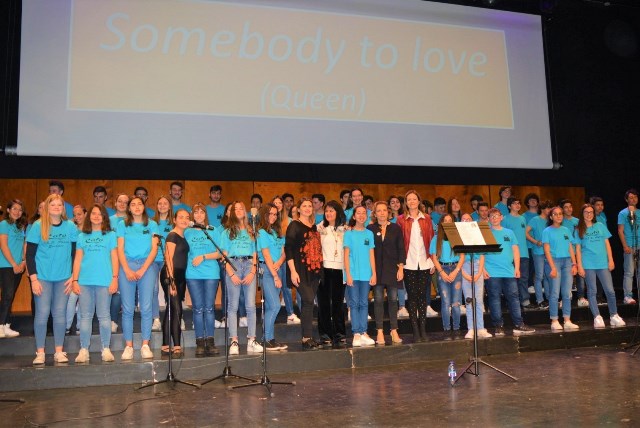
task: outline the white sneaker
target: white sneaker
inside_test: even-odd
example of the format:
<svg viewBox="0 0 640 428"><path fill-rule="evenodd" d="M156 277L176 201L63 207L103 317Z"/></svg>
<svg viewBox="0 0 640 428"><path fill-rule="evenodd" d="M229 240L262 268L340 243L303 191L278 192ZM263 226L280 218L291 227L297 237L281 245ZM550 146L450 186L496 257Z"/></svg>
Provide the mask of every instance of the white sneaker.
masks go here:
<svg viewBox="0 0 640 428"><path fill-rule="evenodd" d="M361 346L373 346L375 345L375 341L370 337L369 338L368 334L362 334L360 339L361 343Z"/></svg>
<svg viewBox="0 0 640 428"><path fill-rule="evenodd" d="M617 314L614 314L610 319L610 323L611 327L622 327L626 325L626 324L622 318Z"/></svg>
<svg viewBox="0 0 640 428"><path fill-rule="evenodd" d="M474 337L474 331L475 330L471 329L465 334L465 339L473 339Z"/></svg>
<svg viewBox="0 0 640 428"><path fill-rule="evenodd" d="M432 309L430 305L428 305L427 308L427 317L437 317L439 313Z"/></svg>
<svg viewBox="0 0 640 428"><path fill-rule="evenodd" d="M155 318L153 321L152 327L152 331L161 331L162 328L161 323L159 318Z"/></svg>
<svg viewBox="0 0 640 428"><path fill-rule="evenodd" d="M239 327L248 327L248 322L247 317L240 317L239 322Z"/></svg>
<svg viewBox="0 0 640 428"><path fill-rule="evenodd" d="M254 339L250 339L247 345L247 352L250 353L259 353L263 352L263 347Z"/></svg>
<svg viewBox="0 0 640 428"><path fill-rule="evenodd" d="M90 360L90 355L87 349L85 348L81 348L78 355L75 359L75 363L88 363Z"/></svg>
<svg viewBox="0 0 640 428"><path fill-rule="evenodd" d="M126 361L132 360L133 358L134 352L132 347L130 346L126 346L122 354L121 359L121 360Z"/></svg>
<svg viewBox="0 0 640 428"><path fill-rule="evenodd" d="M67 363L68 361L67 353L62 351L60 352L56 352L54 355L54 362L57 363Z"/></svg>
<svg viewBox="0 0 640 428"><path fill-rule="evenodd" d="M0 338L5 338L5 334L4 329L2 325L0 325Z"/></svg>
<svg viewBox="0 0 640 428"><path fill-rule="evenodd" d="M398 310L397 317L400 319L408 318L409 316L409 314L406 308L404 307L402 307Z"/></svg>
<svg viewBox="0 0 640 428"><path fill-rule="evenodd" d="M465 305L461 305L460 308L460 312L461 316L466 316L466 307Z"/></svg>
<svg viewBox="0 0 640 428"><path fill-rule="evenodd" d="M367 315L367 319L368 321L372 320L372 317L369 315Z"/></svg>
<svg viewBox="0 0 640 428"><path fill-rule="evenodd" d="M113 333L117 333L118 325L116 322L112 321L111 322L111 332Z"/></svg>
<svg viewBox="0 0 640 428"><path fill-rule="evenodd" d="M181 329L181 331L186 331L186 326L184 320L185 319L181 319L181 325L180 323Z"/></svg>
<svg viewBox="0 0 640 428"><path fill-rule="evenodd" d="M490 338L494 336L485 329L481 329L479 330L478 331L478 338Z"/></svg>
<svg viewBox="0 0 640 428"><path fill-rule="evenodd" d="M301 322L297 315L294 312L291 316L287 317L287 324L300 324Z"/></svg>
<svg viewBox="0 0 640 428"><path fill-rule="evenodd" d="M629 304L634 305L636 304L636 300L631 297L624 297L624 301L623 299L624 304Z"/></svg>
<svg viewBox="0 0 640 428"><path fill-rule="evenodd" d="M598 329L605 328L605 324L603 319L601 315L599 315L594 318L594 322L593 324L595 329Z"/></svg>
<svg viewBox="0 0 640 428"><path fill-rule="evenodd" d="M239 346L237 341L232 341L232 342L229 348L229 355L239 355Z"/></svg>
<svg viewBox="0 0 640 428"><path fill-rule="evenodd" d="M579 328L579 326L578 325L573 323L569 320L564 322L564 330L578 330Z"/></svg>
<svg viewBox="0 0 640 428"><path fill-rule="evenodd" d="M528 293L531 294L535 294L535 288L533 286L529 286L528 289Z"/></svg>
<svg viewBox="0 0 640 428"><path fill-rule="evenodd" d="M152 359L153 357L153 353L150 348L149 345L145 344L146 345L142 345L140 352L141 352L141 357L144 359Z"/></svg>
<svg viewBox="0 0 640 428"><path fill-rule="evenodd" d="M217 320L215 320L215 328L225 328L225 323L223 320L222 322Z"/></svg>
<svg viewBox="0 0 640 428"><path fill-rule="evenodd" d="M558 320L553 320L551 323L551 330L554 331L563 331L563 327L559 322Z"/></svg>
<svg viewBox="0 0 640 428"><path fill-rule="evenodd" d="M361 339L361 335L357 334L359 335L354 335L354 337L352 343L352 347L361 347L362 345Z"/></svg>
<svg viewBox="0 0 640 428"><path fill-rule="evenodd" d="M4 337L10 338L14 337L18 337L20 334L19 332L15 331L10 328L10 323L9 325L8 323L3 326L0 325L0 330L4 333Z"/></svg>
<svg viewBox="0 0 640 428"><path fill-rule="evenodd" d="M102 361L105 362L113 362L115 359L114 355L112 353L109 348L104 348L102 351Z"/></svg>
<svg viewBox="0 0 640 428"><path fill-rule="evenodd" d="M45 353L43 352L39 352L41 353L36 353L36 356L32 364L35 365L44 365L45 363Z"/></svg>
<svg viewBox="0 0 640 428"><path fill-rule="evenodd" d="M583 297L579 299L578 298L577 306L580 307L588 307L589 305L589 303L587 299Z"/></svg>
<svg viewBox="0 0 640 428"><path fill-rule="evenodd" d="M285 306L285 303L283 298L281 298L280 301L280 306L283 307Z"/></svg>

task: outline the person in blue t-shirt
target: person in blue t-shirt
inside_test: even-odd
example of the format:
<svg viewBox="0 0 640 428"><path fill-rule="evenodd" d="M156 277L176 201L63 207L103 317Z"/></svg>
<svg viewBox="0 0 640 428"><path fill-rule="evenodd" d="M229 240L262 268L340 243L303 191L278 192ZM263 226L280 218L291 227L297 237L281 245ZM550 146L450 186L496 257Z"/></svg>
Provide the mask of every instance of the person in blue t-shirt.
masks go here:
<svg viewBox="0 0 640 428"><path fill-rule="evenodd" d="M596 277L600 280L607 298L610 317L610 326L615 327L627 325L618 314L612 280L611 271L615 268L609 239L611 235L605 225L595 220L595 208L590 204L586 204L582 207L577 232L576 253L578 268L578 274L586 280L589 304L594 320L594 328L605 328L605 322L600 314L596 297Z"/></svg>
<svg viewBox="0 0 640 428"><path fill-rule="evenodd" d="M549 280L545 272L545 258L542 240L542 233L547 226L550 211L553 205L552 201L546 200L539 204L540 214L532 218L527 225L526 232L527 241L531 244L531 251L535 274L534 281L534 288L537 304L539 309L548 309L549 284Z"/></svg>
<svg viewBox="0 0 640 428"><path fill-rule="evenodd" d="M353 217L354 207L360 206L364 206L364 196L363 192L361 188L356 187L351 190L351 196L350 194L352 204L350 208L346 209L345 212L346 221L350 222ZM367 209L367 217L365 221L365 225L368 225L370 222L371 211ZM347 293L349 292L349 288L347 288Z"/></svg>
<svg viewBox="0 0 640 428"><path fill-rule="evenodd" d="M118 290L118 278L119 266L117 254L117 242L115 233L111 229L108 215L104 206L95 204L86 218L78 238L73 268L73 290L79 297L79 312L80 350L75 363L89 363L89 348L94 314L97 314L102 348L102 361L109 362L114 361L114 356L110 350L111 330L111 321L110 312L111 296Z"/></svg>
<svg viewBox="0 0 640 428"><path fill-rule="evenodd" d="M389 207L390 214L389 221L395 224L398 216L403 214L401 196L392 195L388 197L387 203Z"/></svg>
<svg viewBox="0 0 640 428"><path fill-rule="evenodd" d="M286 283L286 258L284 250L285 238L279 220L278 208L272 203L267 203L261 207L259 214L260 222L259 221L257 242L258 246L258 256L263 274L262 286L265 300L265 311L264 320L265 324L264 345L267 351L276 351L285 350L289 347L275 340L274 331L275 320L280 310L280 291Z"/></svg>
<svg viewBox="0 0 640 428"><path fill-rule="evenodd" d="M436 230L438 226L441 216L446 213L446 200L441 197L436 197L434 200L433 211L430 213L433 225L433 229Z"/></svg>
<svg viewBox="0 0 640 428"><path fill-rule="evenodd" d="M501 224L503 217L499 209L493 207L489 212L489 220L491 227L491 231L496 241L501 247L501 253L488 253L485 257L484 275L487 282L488 300L490 311L491 319L495 329L495 336L504 336L504 331L501 304L501 294L505 297L514 326L513 335L533 333L534 329L525 325L521 313L517 284L517 279L520 275L520 258L518 242L514 233L509 229L503 228Z"/></svg>
<svg viewBox="0 0 640 428"><path fill-rule="evenodd" d="M126 219L117 226L118 257L120 266L119 279L119 286L122 303L122 323L123 337L126 345L121 360L133 360L133 318L137 292L141 318L141 330L142 346L140 352L143 359L153 358L153 354L149 346L153 318L152 309L152 301L154 285L158 277L158 271L154 262L158 249L158 226L156 221L148 219L143 200L134 196L129 203Z"/></svg>
<svg viewBox="0 0 640 428"><path fill-rule="evenodd" d="M156 213L154 220L158 226L158 233L162 238L166 238L174 226L174 210L170 200L167 196L160 196L156 203ZM163 289L160 285L162 278L158 277L154 284L152 303L152 314L153 316L152 331L161 331L161 323L159 317L159 292ZM164 264L164 256L163 251L158 250L154 262L157 272L160 273ZM167 301L167 296L162 293L163 300Z"/></svg>
<svg viewBox="0 0 640 428"><path fill-rule="evenodd" d="M126 193L121 193L116 196L116 213L110 216L109 219L110 226L112 231L116 232L118 224L126 219L129 197ZM121 298L120 291L118 290L111 295L110 318L111 316L111 332L116 334L118 326L118 317L121 310ZM139 196L138 196L141 200L145 201L147 199ZM136 188L136 192L139 193L140 188Z"/></svg>
<svg viewBox="0 0 640 428"><path fill-rule="evenodd" d="M324 209L326 201L324 194L317 193L312 195L312 204L314 211L315 224L321 223L324 219Z"/></svg>
<svg viewBox="0 0 640 428"><path fill-rule="evenodd" d="M50 180L49 183L49 194L57 194L64 197L64 192L65 190L64 185L61 181L55 180ZM65 214L67 219L73 219L73 211L74 205L65 200L64 202L65 210Z"/></svg>
<svg viewBox="0 0 640 428"><path fill-rule="evenodd" d="M499 190L499 195L500 201L495 204L493 208L497 208L503 216L507 215L509 213L509 209L507 205L507 200L511 197L511 193L512 189L511 186L502 186Z"/></svg>
<svg viewBox="0 0 640 428"><path fill-rule="evenodd" d="M578 223L578 219L573 216L573 208L571 200L567 199L563 199L558 202L563 212L563 220L562 225L568 229L572 235L572 246L573 244L573 239L575 236ZM580 307L584 307L588 306L588 302L585 296L585 287L584 278L583 278L576 274L573 279L577 296L577 305ZM574 255L575 253L575 245L574 247Z"/></svg>
<svg viewBox="0 0 640 428"><path fill-rule="evenodd" d="M572 243L573 235L571 231L562 225L563 219L563 211L561 207L557 206L550 210L550 221L551 225L544 229L542 236L542 241L546 260L545 271L550 279L549 308L552 331L574 330L580 327L570 321L571 307L571 294L572 276L576 274L577 270L575 255ZM564 327L558 321L558 297L562 295L562 310L564 318Z"/></svg>
<svg viewBox="0 0 640 428"><path fill-rule="evenodd" d="M68 297L72 287L72 279L71 275L72 263L77 237L77 229L73 222L64 219L64 200L58 194L50 194L45 201L42 217L33 224L26 237L27 245L26 260L35 302L34 328L36 343L36 357L33 362L34 366L45 364L45 356L44 352L47 324L50 313L53 319L54 344L55 348L54 361L58 363L65 363L69 361L63 349L65 333L65 315Z"/></svg>
<svg viewBox="0 0 640 428"><path fill-rule="evenodd" d="M375 341L367 335L368 297L371 286L376 285L376 274L374 248L374 234L364 226L368 216L365 206L356 206L352 217L349 223L352 229L346 232L344 236L344 266L347 286L351 288L349 295L349 304L351 311L352 332L354 336L352 346L355 347L375 345Z"/></svg>
<svg viewBox="0 0 640 428"><path fill-rule="evenodd" d="M106 188L103 186L96 186L93 190L93 199L95 204L103 205L107 211L109 216L115 215L115 210L112 208L106 206L106 202L108 199L108 194Z"/></svg>
<svg viewBox="0 0 640 428"><path fill-rule="evenodd" d="M140 198L145 204L146 208L145 209L149 218L153 218L155 215L155 211L151 208L147 206L147 203L149 196L148 190L144 187L143 186L139 186L134 189L134 191L133 195Z"/></svg>
<svg viewBox="0 0 640 428"><path fill-rule="evenodd" d="M210 187L209 195L210 203L206 207L207 215L209 222L212 226L217 227L221 226L221 222L224 215L224 206L221 202L222 192L222 187L216 184Z"/></svg>
<svg viewBox="0 0 640 428"><path fill-rule="evenodd" d="M470 215L472 219L472 220L477 222L479 219L478 208L478 204L483 201L483 197L477 194L472 196L470 200L470 204L472 209L472 211Z"/></svg>
<svg viewBox="0 0 640 428"><path fill-rule="evenodd" d="M219 352L215 345L214 337L215 329L215 306L216 296L220 279L220 266L218 261L222 256L213 243L219 244L219 236L222 230L221 226L210 232L206 228L209 224L207 209L202 203L196 203L192 208L191 219L195 225L204 226L204 229L195 227L185 230L184 236L189 246L186 274L187 285L192 302L193 314L193 320L196 342L196 357L210 356L217 355Z"/></svg>
<svg viewBox="0 0 640 428"><path fill-rule="evenodd" d="M173 213L177 212L178 209L184 209L190 213L191 207L182 201L184 187L182 183L177 181L173 181L170 185L169 191L170 190L169 194L171 198L172 212Z"/></svg>
<svg viewBox="0 0 640 428"><path fill-rule="evenodd" d="M617 225L618 235L624 251L623 280L624 304L636 304L636 300L633 297L633 279L635 268L634 254L640 249L640 229L638 221L636 207L638 203L638 191L634 189L629 189L625 194L625 200L628 206L620 211L618 215Z"/></svg>
<svg viewBox="0 0 640 428"><path fill-rule="evenodd" d="M520 257L520 276L517 280L521 306L526 310L536 309L537 305L530 304L530 297L528 289L529 277L529 255L526 236L526 228L527 224L525 218L519 214L521 203L519 199L511 196L507 201L507 205L510 211L503 219L501 225L505 228L513 231L518 242Z"/></svg>
<svg viewBox="0 0 640 428"><path fill-rule="evenodd" d="M458 338L460 330L460 305L462 293L462 276L461 272L464 261L464 255L459 255L454 253L447 237L445 233L443 223L454 223L455 219L452 214L446 213L441 218L438 227L436 236L431 240L429 252L434 263L437 274L441 299L441 312L444 331L452 335L447 339ZM453 330L451 330L451 318L453 321Z"/></svg>
<svg viewBox="0 0 640 428"><path fill-rule="evenodd" d="M282 300L284 304L287 315L287 324L300 324L301 321L294 311L292 289L286 286L281 288ZM278 208L278 216L281 230L285 232L292 219L285 214L286 208L283 197L277 195L272 198L271 202ZM301 313L301 294L296 292L296 303L300 313Z"/></svg>
<svg viewBox="0 0 640 428"><path fill-rule="evenodd" d="M25 229L27 225L27 215L22 201L15 199L8 203L4 215L4 219L0 224L0 337L14 337L19 336L19 332L12 330L8 321L16 291L20 283L26 264L23 258L25 235Z"/></svg>

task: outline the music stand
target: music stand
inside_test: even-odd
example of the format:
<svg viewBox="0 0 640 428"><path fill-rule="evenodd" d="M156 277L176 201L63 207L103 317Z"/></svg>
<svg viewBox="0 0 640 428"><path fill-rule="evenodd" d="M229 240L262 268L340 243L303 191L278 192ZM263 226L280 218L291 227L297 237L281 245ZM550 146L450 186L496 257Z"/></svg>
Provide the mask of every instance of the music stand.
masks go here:
<svg viewBox="0 0 640 428"><path fill-rule="evenodd" d="M472 222L471 224L475 223L481 235L481 239L475 241L466 236L464 240L457 228L456 223L443 223L443 228L451 246L452 250L456 253L463 253L470 256L472 297L473 330L474 334L473 342L474 346L474 352L472 357L470 357L470 362L461 373L457 376L452 385L455 385L464 375L468 373L478 377L480 375L479 366L481 364L486 366L501 374L510 378L516 382L518 379L502 370L482 360L478 355L478 344L477 321L474 262L475 255L478 254L501 252L501 246L497 244L488 224Z"/></svg>

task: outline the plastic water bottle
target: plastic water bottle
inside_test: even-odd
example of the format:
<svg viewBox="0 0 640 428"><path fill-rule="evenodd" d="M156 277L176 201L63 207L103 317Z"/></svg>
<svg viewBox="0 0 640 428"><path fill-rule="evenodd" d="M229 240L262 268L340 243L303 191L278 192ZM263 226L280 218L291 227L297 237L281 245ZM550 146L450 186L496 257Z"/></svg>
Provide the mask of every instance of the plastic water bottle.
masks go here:
<svg viewBox="0 0 640 428"><path fill-rule="evenodd" d="M448 375L450 382L451 385L453 386L455 382L457 375L455 364L453 360L449 362L448 371Z"/></svg>

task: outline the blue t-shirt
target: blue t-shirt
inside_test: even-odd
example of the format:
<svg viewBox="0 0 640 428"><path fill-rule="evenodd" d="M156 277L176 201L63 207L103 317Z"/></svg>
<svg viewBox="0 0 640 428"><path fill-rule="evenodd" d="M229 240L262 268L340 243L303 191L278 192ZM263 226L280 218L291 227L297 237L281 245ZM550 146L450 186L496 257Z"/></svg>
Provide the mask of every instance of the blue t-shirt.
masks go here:
<svg viewBox="0 0 640 428"><path fill-rule="evenodd" d="M105 207L106 210L109 217L110 217L116 214L118 212L114 209L109 207Z"/></svg>
<svg viewBox="0 0 640 428"><path fill-rule="evenodd" d="M573 235L566 227L562 226L556 227L550 226L545 228L542 235L542 240L543 244L549 244L552 258L563 258L570 257L570 247L573 243Z"/></svg>
<svg viewBox="0 0 640 428"><path fill-rule="evenodd" d="M576 228L577 228L579 220L575 217L571 217L570 219L563 218L562 225L563 226L567 228L572 235L574 234Z"/></svg>
<svg viewBox="0 0 640 428"><path fill-rule="evenodd" d="M117 238L124 238L124 252L127 259L135 260L146 259L151 252L153 235L159 233L157 223L153 220L148 220L147 227L142 223L134 223L130 226L126 226L125 222L120 222L117 226Z"/></svg>
<svg viewBox="0 0 640 428"><path fill-rule="evenodd" d="M74 206L70 203L65 201L64 203L65 209L65 213L68 219L73 219L73 208Z"/></svg>
<svg viewBox="0 0 640 428"><path fill-rule="evenodd" d="M229 228L222 231L219 244L222 249L227 252L227 257L241 257L252 256L255 251L255 245L253 240L250 236L246 229L242 229L232 241L229 236Z"/></svg>
<svg viewBox="0 0 640 428"><path fill-rule="evenodd" d="M438 259L440 263L450 263L459 261L459 256L451 250L450 244L448 240L443 239L441 249L441 253ZM436 254L437 246L437 239L438 237L436 233L431 241L429 250L429 254L434 255Z"/></svg>
<svg viewBox="0 0 640 428"><path fill-rule="evenodd" d="M145 210L149 218L153 218L155 215L155 210L152 209L148 207L146 207Z"/></svg>
<svg viewBox="0 0 640 428"><path fill-rule="evenodd" d="M72 263L71 255L72 243L76 242L78 231L76 226L71 220L63 221L58 225L51 225L49 233L49 237L47 241L41 240L41 221L37 220L30 229L27 235L27 242L38 245L35 258L37 270L38 278L47 281L60 281L69 279L71 277Z"/></svg>
<svg viewBox="0 0 640 428"><path fill-rule="evenodd" d="M354 209L353 207L346 210L345 211L346 220L347 224L349 223L353 214ZM367 225L370 223L371 210L367 209L367 217L364 224ZM318 222L319 221L316 221L316 225Z"/></svg>
<svg viewBox="0 0 640 428"><path fill-rule="evenodd" d="M509 229L513 231L517 239L520 252L520 258L529 258L528 251L526 236L526 227L527 223L523 215L514 216L508 213L503 219L501 223L502 227Z"/></svg>
<svg viewBox="0 0 640 428"><path fill-rule="evenodd" d="M18 229L15 223L9 224L7 220L3 220L0 224L0 235L7 235L7 242L9 250L13 259L16 264L20 264L23 259L23 249L25 238L25 231ZM11 268L12 266L0 250L0 268Z"/></svg>
<svg viewBox="0 0 640 428"><path fill-rule="evenodd" d="M475 211L474 210L471 214L471 216L472 220L477 222L478 221L480 220L479 214Z"/></svg>
<svg viewBox="0 0 640 428"><path fill-rule="evenodd" d="M607 226L607 219L605 214L604 211L603 211L595 217L595 221L599 223L601 223Z"/></svg>
<svg viewBox="0 0 640 428"><path fill-rule="evenodd" d="M547 219L545 219L540 216L536 216L528 222L528 227L531 227L530 234L536 241L542 242L542 234L544 230L547 226ZM543 246L538 246L532 243L532 255L544 255L544 250Z"/></svg>
<svg viewBox="0 0 640 428"><path fill-rule="evenodd" d="M358 230L353 229L345 232L344 237L344 248L349 248L350 273L354 281L370 281L372 274L372 267L370 261L370 250L375 248L373 232L370 229Z"/></svg>
<svg viewBox="0 0 640 428"><path fill-rule="evenodd" d="M584 269L608 269L608 257L606 249L606 240L611 237L611 234L605 225L598 222L587 228L583 237L581 239L578 234L576 243L581 246L582 264Z"/></svg>
<svg viewBox="0 0 640 428"><path fill-rule="evenodd" d="M270 255L273 262L276 262L283 255L284 249L285 237L278 237L275 231L268 233L265 229L260 229L258 233L258 257L260 261L264 262L264 257L262 253L262 249L268 249Z"/></svg>
<svg viewBox="0 0 640 428"><path fill-rule="evenodd" d="M208 220L210 225L212 225L217 228L221 226L221 221L224 215L224 205L220 204L215 208L208 205L207 204L206 209Z"/></svg>
<svg viewBox="0 0 640 428"><path fill-rule="evenodd" d="M159 220L158 222L157 233L165 238L166 238L173 228L173 226L168 223L168 220ZM160 262L160 263L164 262L164 256L163 252L159 250L154 261L155 262ZM164 248L165 243L163 243Z"/></svg>
<svg viewBox="0 0 640 428"><path fill-rule="evenodd" d="M109 217L111 229L112 230L115 232L117 228L118 223L124 221L125 217L120 217L116 215L113 215Z"/></svg>
<svg viewBox="0 0 640 428"><path fill-rule="evenodd" d="M442 215L439 213L435 211L431 211L433 212L430 214L432 221L434 230L435 232L438 228L438 224Z"/></svg>
<svg viewBox="0 0 640 428"><path fill-rule="evenodd" d="M527 211L522 214L523 215L525 219L526 225L529 225L530 221L534 218L538 216L539 214L533 212ZM527 244L527 248L532 249L534 246L534 244L527 240L526 242Z"/></svg>
<svg viewBox="0 0 640 428"><path fill-rule="evenodd" d="M494 208L496 208L500 211L503 216L505 216L510 213L509 209L506 204L505 204L501 201L500 201L494 205Z"/></svg>
<svg viewBox="0 0 640 428"><path fill-rule="evenodd" d="M187 279L220 279L220 266L217 259L207 259L203 261L197 266L193 266L193 259L200 257L204 254L209 254L218 251L202 230L194 228L187 228L184 233L184 237L189 245L189 250L187 263L186 276ZM215 231L208 232L213 240L218 244L221 227L213 230Z"/></svg>
<svg viewBox="0 0 640 428"><path fill-rule="evenodd" d="M117 248L116 232L110 231L104 234L100 231L94 231L88 234L82 233L78 234L77 249L83 251L83 255L78 280L79 284L85 286L99 286L106 287L110 285L113 275L113 269L111 255L111 251Z"/></svg>
<svg viewBox="0 0 640 428"><path fill-rule="evenodd" d="M188 205L184 203L179 203L181 204L173 205L172 206L174 215L179 209L184 209L188 212L191 213L191 207Z"/></svg>
<svg viewBox="0 0 640 428"><path fill-rule="evenodd" d="M518 246L517 238L513 232L509 229L504 228L497 230L492 228L491 231L496 241L501 247L501 252L497 253L487 253L485 256L485 270L489 273L490 277L501 278L511 278L515 277L515 272L513 246Z"/></svg>
<svg viewBox="0 0 640 428"><path fill-rule="evenodd" d="M317 214L316 212L315 217L315 223L316 225L324 221L324 214ZM367 224L366 222L365 224Z"/></svg>
<svg viewBox="0 0 640 428"><path fill-rule="evenodd" d="M637 222L640 211L636 210L635 212L636 232L635 241L634 239L633 232L630 220L628 207L619 212L618 216L618 220L617 225L624 225L624 233L626 245L633 248L634 244L638 247L640 247L640 226Z"/></svg>

